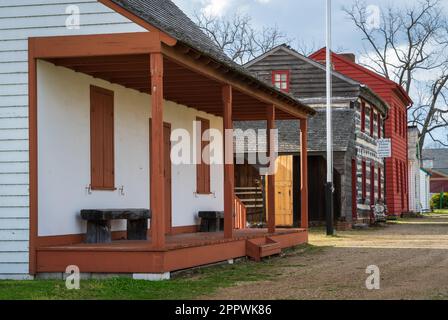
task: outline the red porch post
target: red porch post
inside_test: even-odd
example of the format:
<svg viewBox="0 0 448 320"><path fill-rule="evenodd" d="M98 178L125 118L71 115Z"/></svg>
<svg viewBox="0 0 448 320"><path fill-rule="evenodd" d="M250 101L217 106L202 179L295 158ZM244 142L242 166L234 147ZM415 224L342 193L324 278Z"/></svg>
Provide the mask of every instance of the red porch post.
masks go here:
<svg viewBox="0 0 448 320"><path fill-rule="evenodd" d="M267 196L268 204L268 229L269 233L275 233L276 222L275 221L275 174L268 174L268 188L267 192L268 192ZM275 129L275 106L271 105L267 107L267 150L269 158L273 155L271 148L274 142L271 130Z"/></svg>
<svg viewBox="0 0 448 320"><path fill-rule="evenodd" d="M231 136L226 134L226 130L233 129L232 107L232 88L229 84L222 87L223 112L224 138L224 158L225 162L224 167L224 237L228 239L233 237L233 228L234 188L234 169L233 146L233 133Z"/></svg>
<svg viewBox="0 0 448 320"><path fill-rule="evenodd" d="M300 152L301 158L300 157L301 166L301 188L300 186L301 192L301 228L308 229L309 225L308 220L308 169L307 146L307 119L300 119L300 131L301 153Z"/></svg>
<svg viewBox="0 0 448 320"><path fill-rule="evenodd" d="M165 226L164 201L165 197L164 178L164 152L160 151L164 149L163 132L163 57L161 53L154 53L150 54L151 82L152 120L151 129L151 136L152 140L151 147L151 168L150 187L151 191L150 198L152 214L151 221L151 231L152 243L155 248L163 248L165 245Z"/></svg>

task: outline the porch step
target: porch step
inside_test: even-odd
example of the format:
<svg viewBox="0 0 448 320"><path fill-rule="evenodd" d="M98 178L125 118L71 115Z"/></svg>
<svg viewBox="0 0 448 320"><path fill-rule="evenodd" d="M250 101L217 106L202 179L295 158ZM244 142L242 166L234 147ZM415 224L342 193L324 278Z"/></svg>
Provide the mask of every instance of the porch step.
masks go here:
<svg viewBox="0 0 448 320"><path fill-rule="evenodd" d="M258 239L251 239L246 241L246 255L257 262L261 261L262 258L274 255L281 254L281 249L280 244L271 238L269 237Z"/></svg>

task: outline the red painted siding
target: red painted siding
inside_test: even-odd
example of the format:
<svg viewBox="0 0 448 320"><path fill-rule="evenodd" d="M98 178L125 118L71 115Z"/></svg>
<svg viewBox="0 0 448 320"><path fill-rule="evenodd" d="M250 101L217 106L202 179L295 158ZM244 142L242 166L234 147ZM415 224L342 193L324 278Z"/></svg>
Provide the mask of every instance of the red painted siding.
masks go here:
<svg viewBox="0 0 448 320"><path fill-rule="evenodd" d="M354 63L339 55L333 53L332 57L334 66L337 71L349 77L366 85L382 98L391 108L389 115L384 124L385 132L385 137L392 139L392 158L386 160L386 169L384 173L386 182L386 203L391 214L398 215L404 212L408 211L408 188L403 188L403 192L396 192L403 180L400 181L399 165L395 165L396 161L403 164L402 172L408 172L407 164L408 162L407 145L407 108L412 102L403 89L393 82L365 68ZM326 61L325 48L324 48L309 56L316 61ZM406 184L408 179L404 178L404 184Z"/></svg>

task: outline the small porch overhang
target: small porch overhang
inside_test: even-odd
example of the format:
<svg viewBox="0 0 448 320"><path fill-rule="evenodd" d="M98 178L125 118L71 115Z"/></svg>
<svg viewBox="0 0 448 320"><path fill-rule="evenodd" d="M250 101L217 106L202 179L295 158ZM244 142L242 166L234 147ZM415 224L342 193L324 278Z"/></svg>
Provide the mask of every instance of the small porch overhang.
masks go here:
<svg viewBox="0 0 448 320"><path fill-rule="evenodd" d="M169 246L164 226L164 204L163 153L157 151L163 150L163 101L167 100L218 116L223 118L224 129L232 129L234 120L268 120L268 129L274 129L275 120L295 119L301 122L302 156L302 212L307 212L307 177L306 158L307 117L315 112L312 108L240 71L229 67L157 31L146 32L100 35L29 38L29 116L30 166L30 273L42 272L47 269L38 267L46 258L53 259L45 252L61 250L52 250L40 245L38 231L38 174L37 123L39 108L37 101L37 60L41 59L59 66L68 68L78 72L151 95L152 117L151 134L152 138L151 151L151 186L151 190L158 190L150 193L152 215L151 224L151 241L143 244L149 252L166 251ZM224 164L224 196L225 228L221 238L236 241L233 223L234 193L234 168L233 163ZM269 230L265 234L275 234L275 189L269 190L270 216ZM233 150L233 141L224 141L225 153ZM307 225L307 215L303 216L302 227L306 233ZM270 178L270 185L274 186L275 175ZM203 242L208 246L211 242Z"/></svg>

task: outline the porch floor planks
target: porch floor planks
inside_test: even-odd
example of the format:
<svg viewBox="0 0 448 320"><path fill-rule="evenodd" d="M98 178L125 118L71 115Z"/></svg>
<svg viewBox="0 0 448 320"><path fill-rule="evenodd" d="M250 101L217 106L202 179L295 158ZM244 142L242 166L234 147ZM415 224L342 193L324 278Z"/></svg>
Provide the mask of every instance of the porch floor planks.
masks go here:
<svg viewBox="0 0 448 320"><path fill-rule="evenodd" d="M298 234L307 231L304 229L277 229L274 234L270 234L267 229L245 229L243 230L235 230L234 235L232 239L225 239L223 232L207 233L191 233L172 235L167 235L166 240L166 248L163 250L157 250L152 247L151 238L146 241L134 241L118 240L110 243L94 244L81 243L77 244L50 246L43 246L37 249L40 251L117 251L140 252L171 251L186 248L198 247L238 241L252 239L267 236L276 236Z"/></svg>

